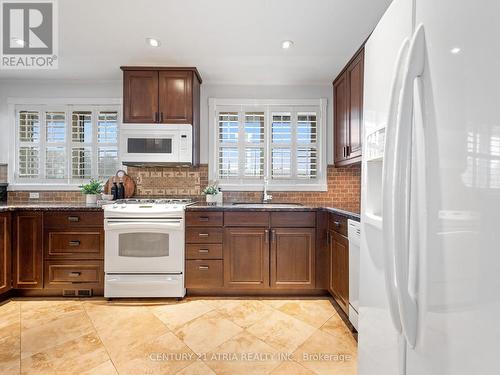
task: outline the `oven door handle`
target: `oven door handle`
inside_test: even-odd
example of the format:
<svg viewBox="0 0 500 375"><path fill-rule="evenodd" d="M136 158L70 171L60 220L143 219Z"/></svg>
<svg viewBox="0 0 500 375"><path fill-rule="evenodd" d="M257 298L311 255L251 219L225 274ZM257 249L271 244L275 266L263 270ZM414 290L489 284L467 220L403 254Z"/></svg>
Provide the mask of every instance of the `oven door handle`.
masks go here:
<svg viewBox="0 0 500 375"><path fill-rule="evenodd" d="M137 228L146 229L179 229L179 230L183 229L182 221L161 222L157 221L132 221L128 222L116 221L106 221L105 225L105 229L113 230L118 229L139 229Z"/></svg>

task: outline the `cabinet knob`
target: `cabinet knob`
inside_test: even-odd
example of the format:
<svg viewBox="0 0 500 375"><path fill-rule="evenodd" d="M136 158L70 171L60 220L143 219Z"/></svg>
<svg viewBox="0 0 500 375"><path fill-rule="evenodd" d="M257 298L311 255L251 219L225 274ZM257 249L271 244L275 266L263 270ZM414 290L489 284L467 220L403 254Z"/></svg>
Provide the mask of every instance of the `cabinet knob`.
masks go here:
<svg viewBox="0 0 500 375"><path fill-rule="evenodd" d="M336 227L340 227L340 222L339 221L335 221L333 222Z"/></svg>

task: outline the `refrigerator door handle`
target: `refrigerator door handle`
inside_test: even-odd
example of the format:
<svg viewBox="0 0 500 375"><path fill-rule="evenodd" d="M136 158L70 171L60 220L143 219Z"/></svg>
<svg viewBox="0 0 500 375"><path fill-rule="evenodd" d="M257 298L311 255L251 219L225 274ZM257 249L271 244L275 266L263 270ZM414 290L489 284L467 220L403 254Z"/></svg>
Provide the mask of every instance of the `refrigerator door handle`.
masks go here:
<svg viewBox="0 0 500 375"><path fill-rule="evenodd" d="M399 188L394 190L392 212L396 225L394 229L395 259L395 269L399 307L403 332L410 347L414 349L416 342L418 320L417 300L409 294L409 288L410 209L411 195L411 169L413 118L413 103L414 81L423 74L425 59L425 39L424 28L421 23L417 28L412 38L407 61L399 103L396 127L396 136L394 174L393 183Z"/></svg>
<svg viewBox="0 0 500 375"><path fill-rule="evenodd" d="M407 58L410 41L407 37L403 42L398 53L394 70L391 89L387 123L386 129L382 176L383 206L382 212L384 260L385 264L385 280L386 292L388 297L390 314L395 328L400 334L402 331L400 314L398 305L397 286L395 275L394 242L394 228L395 224L394 217L392 213L392 198L397 187L394 183L394 159L397 113L402 83L403 70Z"/></svg>

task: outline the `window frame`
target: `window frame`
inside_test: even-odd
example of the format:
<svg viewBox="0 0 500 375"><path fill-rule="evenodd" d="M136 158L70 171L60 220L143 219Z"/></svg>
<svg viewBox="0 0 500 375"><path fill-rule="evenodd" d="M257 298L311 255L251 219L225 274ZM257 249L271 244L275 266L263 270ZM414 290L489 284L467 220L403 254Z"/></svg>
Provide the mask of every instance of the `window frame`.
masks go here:
<svg viewBox="0 0 500 375"><path fill-rule="evenodd" d="M9 130L11 140L9 150L9 190L42 191L52 190L61 191L79 191L79 185L88 179L73 179L71 175L72 149L75 144L72 139L71 128L72 124L72 115L74 111L92 111L92 139L90 144L92 149L91 172L92 177L98 177L98 148L103 147L109 147L111 143L97 143L98 112L117 111L117 125L118 129L117 142L112 145L118 147L118 162L120 168L119 134L122 117L122 98L116 98L8 98L9 116ZM19 121L18 112L23 110L30 111L38 111L40 118L40 139L38 143L40 165L38 178L18 178L18 156L20 144L25 142L21 142L19 138ZM66 131L64 144L66 157L65 178L61 179L46 179L46 167L45 162L47 146L52 144L46 141L46 111L65 111ZM82 142L82 147L89 144Z"/></svg>
<svg viewBox="0 0 500 375"><path fill-rule="evenodd" d="M218 182L222 189L228 191L262 191L264 187L264 178L268 178L268 191L327 191L327 131L326 127L327 113L327 98L311 99L237 99L209 98L209 180ZM218 174L219 141L218 137L219 117L219 112L261 112L264 111L264 175L262 179L257 179L253 177L234 179L230 181L219 179ZM317 111L317 132L316 136L317 154L317 178L310 180L298 178L271 179L271 155L272 145L271 132L272 116L273 112L291 112L293 117L299 112L310 112L314 106ZM295 141L291 145L292 155L296 155L297 145ZM234 146L240 148L245 147L245 142L239 142ZM296 160L292 157L292 164L296 164Z"/></svg>

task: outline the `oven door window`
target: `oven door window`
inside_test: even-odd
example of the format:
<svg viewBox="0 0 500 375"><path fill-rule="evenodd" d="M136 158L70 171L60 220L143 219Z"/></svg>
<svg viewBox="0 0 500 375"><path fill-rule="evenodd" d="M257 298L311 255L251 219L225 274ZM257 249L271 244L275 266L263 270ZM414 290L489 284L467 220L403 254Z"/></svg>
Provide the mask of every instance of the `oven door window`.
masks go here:
<svg viewBox="0 0 500 375"><path fill-rule="evenodd" d="M163 233L143 233L125 233L119 235L119 257L135 257L139 258L160 257L169 257L169 234Z"/></svg>
<svg viewBox="0 0 500 375"><path fill-rule="evenodd" d="M172 154L172 138L128 138L127 143L127 152L130 154L138 153L141 154L152 154L156 153L167 154Z"/></svg>

